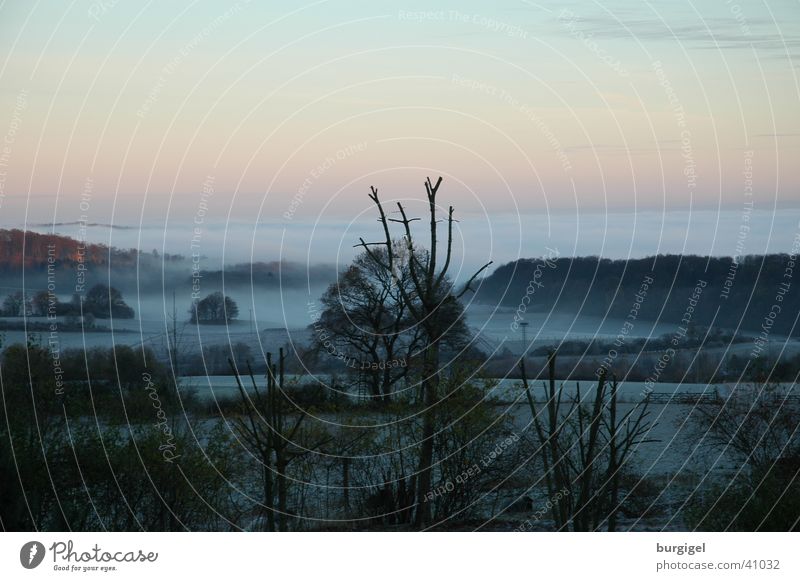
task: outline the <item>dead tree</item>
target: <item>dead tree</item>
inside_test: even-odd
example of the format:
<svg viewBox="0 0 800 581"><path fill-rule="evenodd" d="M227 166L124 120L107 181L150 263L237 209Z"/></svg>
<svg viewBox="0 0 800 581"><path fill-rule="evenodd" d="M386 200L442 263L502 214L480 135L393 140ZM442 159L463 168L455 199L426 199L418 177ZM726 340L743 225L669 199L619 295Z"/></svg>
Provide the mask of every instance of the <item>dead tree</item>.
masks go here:
<svg viewBox="0 0 800 581"><path fill-rule="evenodd" d="M430 504L424 501L431 489L436 419L436 409L439 399L439 367L441 342L452 319L449 315L458 299L472 289L471 285L480 274L493 263L487 263L472 275L460 292L455 293L451 282L447 275L452 257L453 207L449 207L447 222L447 238L445 258L441 267L438 262L438 227L436 195L443 178L439 177L434 185L428 177L425 184L429 210L429 246L424 254L417 248L410 224L421 218L409 218L403 205L398 201L399 219L389 218L378 196L378 190L373 186L369 196L377 208L384 235L384 241L368 243L361 238L357 247L363 247L374 264L385 271L388 275L396 278L400 261L390 230L390 222L401 224L403 228L403 241L407 251L408 269L412 283L408 289L398 280L397 288L414 321L425 331L421 385L421 397L424 406L423 419L423 429L417 474L417 502L415 523L418 528L423 528L431 522ZM385 247L385 252L374 252L373 246Z"/></svg>
<svg viewBox="0 0 800 581"><path fill-rule="evenodd" d="M242 383L240 375L233 361L229 358L229 364L234 374L241 398L242 411L235 421L235 427L240 437L257 456L262 468L262 477L267 531L274 531L277 517L278 530L287 531L287 469L292 460L307 452L293 443L306 416L305 412L297 410L296 417L290 421L290 406L285 397L284 353L281 347L277 366L272 362L272 353L267 353L266 392L259 389L248 362L248 372L252 385L252 394L247 393Z"/></svg>
<svg viewBox="0 0 800 581"><path fill-rule="evenodd" d="M648 399L638 403L618 420L617 415L618 383L614 376L611 388L607 393L606 369L600 370L593 401L589 404L582 403L580 384L576 384L576 394L570 399L568 408L562 412L563 394L563 383L557 390L555 384L555 351L548 355L548 383L545 387L546 397L546 415L542 418L529 384L523 357L519 365L544 470L544 478L549 498L555 498L558 494L559 501L553 504L551 514L558 530L590 531L595 530L605 523L607 530L616 531L616 516L619 509L619 490L624 468L631 454L639 444L653 441L646 438L653 425L648 421Z"/></svg>

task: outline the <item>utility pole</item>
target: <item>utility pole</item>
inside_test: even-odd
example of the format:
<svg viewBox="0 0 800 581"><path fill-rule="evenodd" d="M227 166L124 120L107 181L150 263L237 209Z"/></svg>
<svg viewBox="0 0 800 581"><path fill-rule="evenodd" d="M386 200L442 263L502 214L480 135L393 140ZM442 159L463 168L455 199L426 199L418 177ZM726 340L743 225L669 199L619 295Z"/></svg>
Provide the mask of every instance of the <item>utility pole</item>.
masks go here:
<svg viewBox="0 0 800 581"><path fill-rule="evenodd" d="M524 357L527 352L528 347L527 342L527 329L529 322L524 321L519 323L522 330L523 342L523 348L522 352Z"/></svg>
<svg viewBox="0 0 800 581"><path fill-rule="evenodd" d="M527 341L527 327L529 323L525 321L519 323L522 330L523 340L523 345L521 358L520 362L523 375L525 375L525 361L527 353L528 348Z"/></svg>
<svg viewBox="0 0 800 581"><path fill-rule="evenodd" d="M174 288L173 290L173 307L172 344L171 346L173 362L173 373L176 378L178 375L178 365L177 342L177 321L176 298L176 293Z"/></svg>

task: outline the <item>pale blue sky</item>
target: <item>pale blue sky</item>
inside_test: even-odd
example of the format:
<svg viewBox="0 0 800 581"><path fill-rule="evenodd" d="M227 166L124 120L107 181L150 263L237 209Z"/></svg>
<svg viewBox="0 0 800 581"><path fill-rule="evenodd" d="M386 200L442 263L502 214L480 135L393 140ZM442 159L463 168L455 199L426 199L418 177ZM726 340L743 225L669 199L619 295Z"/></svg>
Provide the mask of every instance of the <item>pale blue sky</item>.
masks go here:
<svg viewBox="0 0 800 581"><path fill-rule="evenodd" d="M798 153L800 142L800 4L795 0L756 0L653 3L637 1L587 2L412 2L399 11L395 3L328 1L301 4L249 2L7 1L0 6L0 139L14 132L0 171L0 222L4 225L76 220L82 215L81 195L90 191L89 221L130 225L190 223L198 213L203 182L213 175L214 194L207 202L206 223L275 222L291 208L291 225L356 218L369 208L365 193L372 183L388 197L418 197L425 174L444 174L447 195L465 215L662 211L741 210L752 184L754 207L765 212L800 208Z"/></svg>

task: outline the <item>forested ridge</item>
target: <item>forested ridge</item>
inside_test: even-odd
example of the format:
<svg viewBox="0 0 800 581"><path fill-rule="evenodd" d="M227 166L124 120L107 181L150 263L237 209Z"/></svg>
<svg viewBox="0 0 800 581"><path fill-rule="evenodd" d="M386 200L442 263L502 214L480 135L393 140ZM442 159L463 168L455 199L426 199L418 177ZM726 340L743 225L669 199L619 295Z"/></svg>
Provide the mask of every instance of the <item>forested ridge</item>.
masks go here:
<svg viewBox="0 0 800 581"><path fill-rule="evenodd" d="M699 282L705 283L692 318L695 324L760 332L774 305L780 306L780 315L770 322L770 333L797 336L796 318L800 308L800 294L792 280L794 256L786 254L747 255L735 261L729 257L662 255L628 260L587 257L519 259L500 266L482 280L476 299L480 303L504 306L519 309L525 299L526 312L557 310L597 316L624 317L628 315L645 278L652 277L645 300L641 301L638 319L679 323ZM131 272L147 278L160 279L164 262L173 266L166 274L180 286L190 285L191 260L178 254L164 254L85 243L66 236L11 229L0 231L0 272L9 281L21 275L23 267L28 275L45 274L50 259L56 272L74 272L81 264L86 267L90 279L112 268L112 277L121 288L129 286ZM304 277L298 265L282 262L227 265L223 270L202 270L203 280L212 285L221 284L223 276L228 284L253 284L266 287L291 284ZM317 281L333 280L336 275L334 267L322 265L310 268L310 276Z"/></svg>
<svg viewBox="0 0 800 581"><path fill-rule="evenodd" d="M122 249L101 244L87 243L63 235L45 234L17 229L0 229L0 272L16 272L22 267L35 270L46 269L49 259L58 267L65 266L74 266L80 263L97 266L105 266L110 263L117 267L134 266L138 261L145 262L152 260L160 262L162 258L156 251L146 253L133 249ZM164 254L163 259L169 261L182 261L184 257L177 255Z"/></svg>
<svg viewBox="0 0 800 581"><path fill-rule="evenodd" d="M294 287L310 282L326 284L337 277L334 265L306 265L285 261L263 261L226 265L222 271L219 263L204 256L186 256L179 254L160 253L155 249L149 251L120 248L103 244L84 242L64 235L46 234L16 229L0 229L0 272L8 286L20 286L23 268L31 288L46 284L45 276L49 263L59 279L63 278L71 286L77 270L84 270L86 281L92 283L107 282L109 269L113 286L128 290L141 286L152 285L190 289L193 275L197 272L207 285L221 288L223 277L227 285L252 285L265 288Z"/></svg>
<svg viewBox="0 0 800 581"><path fill-rule="evenodd" d="M772 254L763 256L745 256L736 261L729 257L715 257L663 255L638 259L618 260L590 257L520 259L500 266L484 279L476 298L478 302L519 308L523 297L528 296L526 311L569 311L587 315L627 317L645 278L653 277L637 316L644 320L659 320L670 323L680 323L699 281L706 283L693 314L693 322L700 325L759 331L775 304L779 306L782 315L775 318L771 333L800 335L795 325L800 306L800 296L792 277L795 257L787 254Z"/></svg>

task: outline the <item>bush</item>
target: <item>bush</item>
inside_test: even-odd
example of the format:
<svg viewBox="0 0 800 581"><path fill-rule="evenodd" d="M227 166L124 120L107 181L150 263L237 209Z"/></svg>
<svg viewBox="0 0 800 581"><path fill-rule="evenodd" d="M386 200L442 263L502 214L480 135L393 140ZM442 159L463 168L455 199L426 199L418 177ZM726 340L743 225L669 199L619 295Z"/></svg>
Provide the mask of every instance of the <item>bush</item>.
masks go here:
<svg viewBox="0 0 800 581"><path fill-rule="evenodd" d="M737 478L727 482L717 482L708 493L695 495L687 508L686 519L691 528L704 531L760 531L789 532L800 531L800 479L797 474L800 469L800 458L779 460L771 469L764 471L746 471Z"/></svg>

